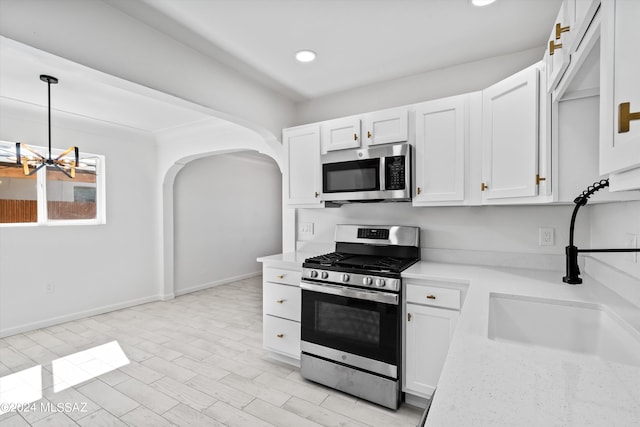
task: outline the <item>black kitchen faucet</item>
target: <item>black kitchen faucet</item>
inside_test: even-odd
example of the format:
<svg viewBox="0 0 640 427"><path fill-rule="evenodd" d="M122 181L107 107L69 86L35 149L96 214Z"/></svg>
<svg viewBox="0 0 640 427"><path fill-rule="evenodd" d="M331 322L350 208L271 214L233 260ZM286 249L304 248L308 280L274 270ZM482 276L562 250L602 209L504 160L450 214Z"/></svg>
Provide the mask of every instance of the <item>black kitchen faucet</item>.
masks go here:
<svg viewBox="0 0 640 427"><path fill-rule="evenodd" d="M609 180L608 178L595 183L586 190L574 200L575 206L571 217L569 245L565 247L566 259L566 276L563 277L563 282L570 284L581 284L583 280L579 277L580 273L577 257L579 253L602 252L640 252L640 248L610 249L578 249L574 244L574 227L577 214L580 207L586 205L590 196L601 189L609 186Z"/></svg>

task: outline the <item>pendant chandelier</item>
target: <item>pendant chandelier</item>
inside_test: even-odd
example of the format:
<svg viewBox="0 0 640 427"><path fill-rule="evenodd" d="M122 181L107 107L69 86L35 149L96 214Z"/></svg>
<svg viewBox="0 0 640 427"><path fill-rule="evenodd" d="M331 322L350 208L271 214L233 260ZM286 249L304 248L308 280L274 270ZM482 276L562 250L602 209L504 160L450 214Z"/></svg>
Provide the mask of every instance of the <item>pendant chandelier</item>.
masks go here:
<svg viewBox="0 0 640 427"><path fill-rule="evenodd" d="M76 168L79 164L79 152L78 147L72 146L60 154L55 159L52 157L51 134L51 84L58 84L58 79L54 77L46 75L40 75L40 80L47 83L48 99L48 158L23 143L16 143L16 163L22 166L25 175L30 176L34 174L44 166L56 168L70 178L75 178L76 172Z"/></svg>

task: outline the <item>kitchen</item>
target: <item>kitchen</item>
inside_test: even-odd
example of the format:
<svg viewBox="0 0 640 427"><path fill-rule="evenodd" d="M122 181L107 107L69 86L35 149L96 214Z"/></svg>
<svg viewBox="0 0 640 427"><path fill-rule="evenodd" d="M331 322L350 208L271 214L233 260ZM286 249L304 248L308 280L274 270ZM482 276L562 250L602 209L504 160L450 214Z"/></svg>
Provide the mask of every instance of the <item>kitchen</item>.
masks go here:
<svg viewBox="0 0 640 427"><path fill-rule="evenodd" d="M420 227L421 261L505 267L537 268L556 272L561 285L573 198L598 179L598 94L589 86L594 68L571 66L579 62L589 65L594 56L577 54L564 73L588 85L575 89L561 75L556 84L572 96L562 101L554 112L573 126L553 128L562 138L590 137L591 145L560 145L551 162L539 164L552 172L550 181L542 181L538 189L554 199L550 202L484 206L480 183L470 179L482 176L482 160L465 164L464 201L437 208L413 194L413 202L345 205L339 208L288 208L286 188L271 197L257 198L261 188L254 188L240 209L249 214L253 205L270 212L270 222L263 226L255 214L243 224L244 247L228 233L199 219L197 194L190 190L201 180L224 181L220 163L208 163L212 153L222 154L229 165L247 161L242 153L228 158L240 149L259 152L244 172L278 190L274 175L286 171L281 129L424 102L486 89L537 62L544 56L561 2L549 2L540 42L515 49L507 54L468 59L435 70L382 83L349 90L295 104L282 95L274 95L274 86L286 94L290 89L261 77L246 68L238 75L224 68L234 62L161 13L142 4L113 1L77 3L19 2L0 2L0 26L4 38L1 52L16 51L43 63L53 61L58 70L69 66L59 56L85 67L71 75L71 81L98 81L171 106L165 117L184 113L184 123L172 122L173 129L156 122L146 127L108 112L64 108L68 111L104 119L102 124L75 124L72 116L56 130L54 109L54 141L62 149L75 140L82 151L106 155L107 175L107 224L102 226L66 227L0 228L1 328L4 337L74 319L71 314L87 316L206 289L230 279L251 280L259 271L255 258L282 252L323 253L333 251L336 224L394 224ZM581 212L575 227L578 248L626 248L639 232L638 201L597 204L599 198L638 200L637 191L605 194L602 190ZM629 254L595 255L586 272L637 306L638 267ZM41 141L46 125L42 109L30 112L6 101L3 105L2 141ZM265 247L252 248L250 267L224 272L225 264L208 254L241 254L252 236L261 236L266 228L273 230L269 236L252 240ZM84 274L68 279L56 270L66 264ZM540 245L540 229L553 229L552 245ZM460 316L470 316L469 293L482 291L471 283ZM65 98L63 75L58 75L62 83L53 93L53 100ZM37 69L33 79L37 95L44 90L36 75L49 71ZM131 40L148 40L161 48L152 50ZM583 35L592 49L596 39L586 27ZM488 14L503 6L497 3L475 13ZM46 295L44 286L50 280L59 288ZM3 94L4 99L25 99L24 93ZM108 127L108 122L130 124L128 129ZM207 175L187 176L192 167ZM209 59L215 54L227 61L223 64ZM33 262L43 268L25 276L24 272L33 270ZM461 272L453 278L474 281ZM214 205L201 216L215 215ZM580 169L566 159L584 162ZM188 129L178 126L185 123L199 124ZM198 50L185 50L184 45L198 46ZM41 100L26 99L34 104L44 105ZM76 251L80 244L92 251ZM226 213L225 220L241 217ZM29 250L29 260L19 254Z"/></svg>

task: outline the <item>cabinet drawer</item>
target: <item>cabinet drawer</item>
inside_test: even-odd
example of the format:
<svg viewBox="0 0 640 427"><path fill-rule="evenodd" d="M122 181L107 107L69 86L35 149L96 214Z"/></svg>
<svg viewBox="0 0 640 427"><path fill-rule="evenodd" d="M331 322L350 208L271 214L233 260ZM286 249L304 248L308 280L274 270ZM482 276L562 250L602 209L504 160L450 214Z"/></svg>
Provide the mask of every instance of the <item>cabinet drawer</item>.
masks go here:
<svg viewBox="0 0 640 427"><path fill-rule="evenodd" d="M299 286L302 274L301 271L287 270L288 269L276 268L264 267L263 272L263 280L266 282L272 282L290 284L290 285Z"/></svg>
<svg viewBox="0 0 640 427"><path fill-rule="evenodd" d="M263 313L267 315L271 315L284 318L291 320L300 321L301 307L301 290L298 286L294 286L265 282L263 288Z"/></svg>
<svg viewBox="0 0 640 427"><path fill-rule="evenodd" d="M454 289L420 285L408 283L407 286L407 296L406 294L407 303L414 303L455 309L460 310L460 290Z"/></svg>
<svg viewBox="0 0 640 427"><path fill-rule="evenodd" d="M296 359L300 359L300 323L294 321L278 318L266 314L263 318L263 345L266 349L287 355Z"/></svg>

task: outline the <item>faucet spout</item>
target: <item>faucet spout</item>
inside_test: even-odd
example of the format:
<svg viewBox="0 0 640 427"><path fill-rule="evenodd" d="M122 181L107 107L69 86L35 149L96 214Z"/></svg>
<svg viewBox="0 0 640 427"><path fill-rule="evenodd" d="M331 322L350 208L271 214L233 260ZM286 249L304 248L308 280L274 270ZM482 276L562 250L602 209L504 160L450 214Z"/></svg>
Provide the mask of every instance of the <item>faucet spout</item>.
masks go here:
<svg viewBox="0 0 640 427"><path fill-rule="evenodd" d="M574 200L576 205L573 211L570 224L570 228L569 245L565 247L566 261L566 274L563 278L563 282L570 284L581 284L580 271L578 264L578 253L591 253L596 252L600 253L607 252L640 252L640 248L608 249L578 249L574 244L574 227L577 214L580 207L586 205L590 196L601 189L609 186L609 179L605 179L595 183Z"/></svg>

